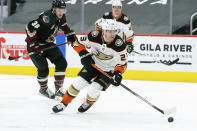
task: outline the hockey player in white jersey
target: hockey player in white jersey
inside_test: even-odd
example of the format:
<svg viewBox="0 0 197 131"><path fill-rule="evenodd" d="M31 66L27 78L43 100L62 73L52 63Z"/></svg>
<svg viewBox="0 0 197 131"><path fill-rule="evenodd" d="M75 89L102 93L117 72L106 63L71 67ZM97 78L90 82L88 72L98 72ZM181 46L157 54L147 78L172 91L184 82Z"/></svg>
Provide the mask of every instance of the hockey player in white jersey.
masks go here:
<svg viewBox="0 0 197 131"><path fill-rule="evenodd" d="M126 69L127 65L127 46L121 38L117 34L118 26L114 20L109 19L104 21L102 26L102 30L98 31L93 31L88 34L86 40L81 44L78 42L76 42L72 45L74 49L79 55L81 58L81 62L84 66L79 73L77 77L67 90L60 104L56 105L52 108L53 112L57 113L64 110L69 103L75 98L84 87L89 86L87 93L86 99L82 105L77 110L82 113L88 110L98 99L100 95L100 91L105 91L111 84L115 86L119 86L122 79L122 75ZM93 63L98 67L104 71L114 79L111 81L105 76L92 66ZM91 52L87 51L85 46L91 47Z"/></svg>
<svg viewBox="0 0 197 131"><path fill-rule="evenodd" d="M122 4L120 0L114 0L112 3L112 12L106 12L103 16L103 17L99 19L95 22L95 26L96 30L101 30L102 28L102 24L103 20L108 19L112 19L116 20L118 25L119 25L119 30L118 34L124 41L128 46L128 50L127 48L128 53L131 53L133 50L133 46L132 42L134 37L134 33L131 25L131 21L129 19L126 15L122 13Z"/></svg>

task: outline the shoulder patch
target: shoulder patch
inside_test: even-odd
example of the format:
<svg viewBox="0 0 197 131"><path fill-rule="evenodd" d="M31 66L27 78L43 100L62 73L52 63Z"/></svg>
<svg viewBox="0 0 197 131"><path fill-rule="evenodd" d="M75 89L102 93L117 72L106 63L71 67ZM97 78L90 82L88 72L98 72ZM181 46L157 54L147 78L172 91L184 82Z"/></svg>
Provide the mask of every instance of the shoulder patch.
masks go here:
<svg viewBox="0 0 197 131"><path fill-rule="evenodd" d="M129 20L127 16L124 16L124 20L127 21Z"/></svg>
<svg viewBox="0 0 197 131"><path fill-rule="evenodd" d="M50 21L50 17L48 16L43 16L43 20L45 23L49 23Z"/></svg>
<svg viewBox="0 0 197 131"><path fill-rule="evenodd" d="M111 44L108 45L109 48L111 48L117 52L120 52L126 49L127 45L125 43L121 38L120 36L116 35L115 39L114 40Z"/></svg>
<svg viewBox="0 0 197 131"><path fill-rule="evenodd" d="M92 31L91 34L93 37L97 37L99 33L99 31Z"/></svg>
<svg viewBox="0 0 197 131"><path fill-rule="evenodd" d="M120 39L117 39L115 42L116 47L117 46L121 46L123 43L124 42Z"/></svg>
<svg viewBox="0 0 197 131"><path fill-rule="evenodd" d="M101 38L102 32L100 31L91 31L88 35L88 40L94 42L95 43L102 44L102 39Z"/></svg>
<svg viewBox="0 0 197 131"><path fill-rule="evenodd" d="M108 16L109 14L109 12L107 12L103 15Z"/></svg>

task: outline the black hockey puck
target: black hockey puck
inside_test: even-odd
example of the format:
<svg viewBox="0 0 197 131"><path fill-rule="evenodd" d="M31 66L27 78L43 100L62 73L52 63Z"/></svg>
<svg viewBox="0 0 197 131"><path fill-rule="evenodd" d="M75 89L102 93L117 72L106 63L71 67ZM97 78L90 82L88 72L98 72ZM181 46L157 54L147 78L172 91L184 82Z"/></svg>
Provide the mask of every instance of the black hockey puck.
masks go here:
<svg viewBox="0 0 197 131"><path fill-rule="evenodd" d="M174 120L174 118L173 117L169 117L168 120L168 122L173 122Z"/></svg>

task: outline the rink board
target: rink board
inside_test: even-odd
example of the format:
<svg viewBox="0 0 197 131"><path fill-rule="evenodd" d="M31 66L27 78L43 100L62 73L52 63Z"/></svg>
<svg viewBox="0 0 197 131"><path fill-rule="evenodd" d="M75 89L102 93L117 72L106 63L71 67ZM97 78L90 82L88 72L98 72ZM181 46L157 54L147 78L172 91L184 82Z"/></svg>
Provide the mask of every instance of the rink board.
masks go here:
<svg viewBox="0 0 197 131"><path fill-rule="evenodd" d="M142 80L161 81L167 81L184 82L197 82L197 73L189 72L175 72L157 71L146 71L132 70L128 70L124 73L123 77L124 79L131 80ZM11 74L22 75L37 75L36 68L31 66L2 66L1 64L0 69L0 74L8 74L13 75ZM81 68L67 68L66 75L68 77L76 77ZM54 68L52 67L49 68L50 71L49 76L53 76L54 74Z"/></svg>
<svg viewBox="0 0 197 131"><path fill-rule="evenodd" d="M197 56L197 52L196 43L197 37L185 36L156 35L136 35L133 42L135 46L135 50L146 55L140 56L133 53L128 55L128 66L127 70L124 74L124 79L137 80L143 80L166 81L193 82L197 82L197 61L195 60ZM13 56L19 56L27 53L24 33L9 32L9 33L2 32L0 35L0 69L0 74L7 74L30 75L37 75L36 71L37 72L30 59L29 56L25 57L12 61L6 60L2 49L5 48L7 53ZM80 59L77 53L73 50L71 46L61 46L61 50L68 62L68 67L66 72L66 76L71 77L76 77L82 66L81 67ZM170 66L155 62L160 60L166 62L175 60L177 58L181 59L178 62ZM65 42L65 37L63 34L59 34L56 40L56 44L59 44ZM50 71L50 76L54 76L54 67L49 61ZM79 41L83 42L86 38L85 34L78 34Z"/></svg>

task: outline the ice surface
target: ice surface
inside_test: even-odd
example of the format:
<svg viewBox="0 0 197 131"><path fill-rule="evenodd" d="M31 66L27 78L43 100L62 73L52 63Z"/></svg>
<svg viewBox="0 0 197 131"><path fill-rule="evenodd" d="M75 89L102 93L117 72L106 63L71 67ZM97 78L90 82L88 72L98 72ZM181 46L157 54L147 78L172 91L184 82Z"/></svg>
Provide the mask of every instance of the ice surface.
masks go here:
<svg viewBox="0 0 197 131"><path fill-rule="evenodd" d="M155 105L162 109L167 109L176 106L177 112L173 115L174 119L174 123L168 123L166 116L160 113L126 90L120 87L111 87L106 91L101 93L101 96L96 104L89 109L86 113L82 114L77 112L78 108L83 101L86 95L86 89L82 91L76 99L74 99L64 112L57 114L53 114L51 108L59 102L57 101L48 99L38 95L39 86L38 85L35 76L24 76L4 75L0 75L0 131L187 131L193 131L197 130L197 87L197 83L188 83L166 82L142 81L124 80L122 83ZM65 78L64 89L66 89L73 82L74 78ZM54 77L49 77L49 88L54 91Z"/></svg>

